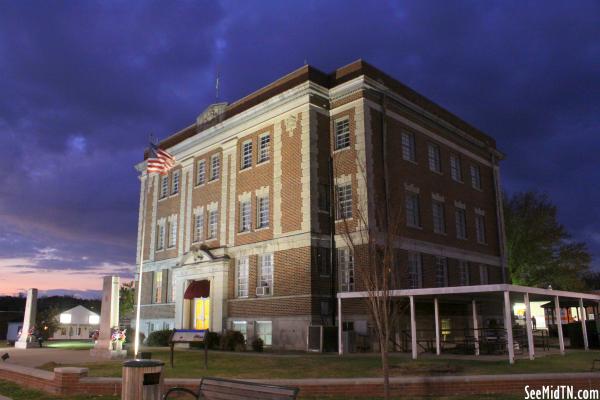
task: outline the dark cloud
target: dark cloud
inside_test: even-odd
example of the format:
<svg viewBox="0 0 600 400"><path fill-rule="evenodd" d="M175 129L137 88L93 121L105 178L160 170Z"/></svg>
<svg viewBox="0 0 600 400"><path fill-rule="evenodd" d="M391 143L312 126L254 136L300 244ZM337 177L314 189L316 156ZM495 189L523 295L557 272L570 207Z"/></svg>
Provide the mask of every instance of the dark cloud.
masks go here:
<svg viewBox="0 0 600 400"><path fill-rule="evenodd" d="M214 98L214 79L217 69L222 73L222 98L233 101L304 64L305 60L326 72L362 57L495 137L508 158L503 164L504 185L509 192L530 189L546 191L559 206L561 219L579 240L586 240L598 260L600 256L600 208L600 186L598 118L600 114L600 80L597 73L600 62L600 5L596 2L461 2L443 3L426 1L373 3L357 2L166 2L39 2L3 2L0 20L0 188L0 257L35 257L40 248L56 248L65 260L48 262L45 268L68 269L134 263L139 188L133 165L139 161L149 132L163 137L189 124Z"/></svg>

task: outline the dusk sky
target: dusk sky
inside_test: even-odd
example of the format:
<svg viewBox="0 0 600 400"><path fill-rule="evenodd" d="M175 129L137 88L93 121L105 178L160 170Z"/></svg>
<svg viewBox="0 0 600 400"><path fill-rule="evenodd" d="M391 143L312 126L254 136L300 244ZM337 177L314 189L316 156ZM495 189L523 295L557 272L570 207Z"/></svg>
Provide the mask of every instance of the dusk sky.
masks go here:
<svg viewBox="0 0 600 400"><path fill-rule="evenodd" d="M150 132L163 138L192 123L198 114L215 99L215 75L221 71L221 99L232 102L307 63L327 72L361 57L497 139L499 149L508 155L502 165L503 188L509 193L532 189L546 192L559 208L559 217L577 240L585 241L593 255L594 268L600 269L600 1L553 2L491 1L415 2L283 1L160 1L102 2L18 1L0 0L0 294L14 294L33 286L45 293L74 293L84 296L97 295L103 275L117 274L130 279L134 272L139 186L134 165L141 160Z"/></svg>

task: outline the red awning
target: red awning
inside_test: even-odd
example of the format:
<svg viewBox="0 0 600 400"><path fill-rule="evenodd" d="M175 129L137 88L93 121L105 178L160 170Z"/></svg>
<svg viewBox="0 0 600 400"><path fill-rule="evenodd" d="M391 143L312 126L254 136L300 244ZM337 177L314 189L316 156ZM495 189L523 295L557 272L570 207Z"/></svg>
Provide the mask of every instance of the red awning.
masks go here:
<svg viewBox="0 0 600 400"><path fill-rule="evenodd" d="M204 298L208 298L210 295L210 281L206 280L200 281L192 281L186 290L184 295L184 299L191 299L203 297Z"/></svg>

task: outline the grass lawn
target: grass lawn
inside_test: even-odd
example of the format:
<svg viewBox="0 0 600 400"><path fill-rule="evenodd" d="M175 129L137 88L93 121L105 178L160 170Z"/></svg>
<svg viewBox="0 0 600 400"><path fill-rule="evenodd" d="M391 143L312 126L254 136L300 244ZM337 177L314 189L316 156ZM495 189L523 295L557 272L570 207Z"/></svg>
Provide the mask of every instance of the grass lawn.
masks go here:
<svg viewBox="0 0 600 400"><path fill-rule="evenodd" d="M0 380L0 395L7 396L14 400L30 400L34 399L39 400L86 400L90 399L94 400L118 400L120 396L95 396L91 395L67 396L56 396L35 390L25 389L15 384L6 381ZM483 395L481 396L467 396L439 397L413 398L412 400L432 400L436 399L445 400L457 400L461 399L470 400L513 400L522 399L522 396L513 396ZM380 398L369 398L327 397L326 400L375 400ZM305 399L317 400L317 397L309 397ZM402 400L410 400L409 398L403 397Z"/></svg>
<svg viewBox="0 0 600 400"><path fill-rule="evenodd" d="M90 340L65 340L63 341L50 341L44 342L44 347L53 348L65 349L72 350L88 350L92 348L95 344Z"/></svg>
<svg viewBox="0 0 600 400"><path fill-rule="evenodd" d="M58 396L52 395L36 390L26 389L18 385L8 381L0 380L0 394L8 397L14 400L85 400L89 399L104 400L118 400L121 396L97 396L86 394L87 395L69 396Z"/></svg>
<svg viewBox="0 0 600 400"><path fill-rule="evenodd" d="M203 370L203 351L178 349L175 354L175 368L169 367L169 350L155 348L151 350L153 358L164 360L166 377L193 378L208 376L249 379L337 378L376 377L380 376L380 360L376 354L349 355L345 356L301 353L297 354L241 353L210 351L209 356L209 370ZM488 361L482 355L481 360L468 360L428 356L415 361L411 360L408 355L391 355L391 375L460 375L483 374L512 374L554 372L586 372L590 370L593 359L600 358L600 351L569 351L566 356L554 355L540 357L533 361L527 360L518 360L511 367L506 360ZM82 364L76 365L89 368L90 376L121 377L121 361L108 361L98 363ZM39 368L50 370L57 366L66 366L55 363L48 363Z"/></svg>

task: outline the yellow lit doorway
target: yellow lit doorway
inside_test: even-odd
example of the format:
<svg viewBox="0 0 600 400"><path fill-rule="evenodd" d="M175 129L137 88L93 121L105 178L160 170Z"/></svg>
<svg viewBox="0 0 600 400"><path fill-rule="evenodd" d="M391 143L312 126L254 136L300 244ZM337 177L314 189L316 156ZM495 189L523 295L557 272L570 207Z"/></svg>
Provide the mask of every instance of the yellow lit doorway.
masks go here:
<svg viewBox="0 0 600 400"><path fill-rule="evenodd" d="M194 329L210 329L210 298L204 298L194 298Z"/></svg>

